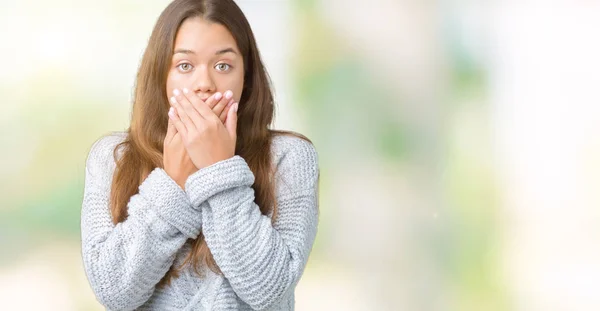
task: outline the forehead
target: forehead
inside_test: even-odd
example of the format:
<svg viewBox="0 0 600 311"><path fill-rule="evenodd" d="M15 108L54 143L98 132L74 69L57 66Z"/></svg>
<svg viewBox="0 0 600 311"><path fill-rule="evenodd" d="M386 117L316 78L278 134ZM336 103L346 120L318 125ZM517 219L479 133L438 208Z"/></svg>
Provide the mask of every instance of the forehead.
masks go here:
<svg viewBox="0 0 600 311"><path fill-rule="evenodd" d="M237 50L237 45L232 35L226 27L220 24L206 21L200 17L196 17L186 19L178 30L175 42L175 49L180 48L192 49L199 53L206 52L210 53L225 47L231 47Z"/></svg>

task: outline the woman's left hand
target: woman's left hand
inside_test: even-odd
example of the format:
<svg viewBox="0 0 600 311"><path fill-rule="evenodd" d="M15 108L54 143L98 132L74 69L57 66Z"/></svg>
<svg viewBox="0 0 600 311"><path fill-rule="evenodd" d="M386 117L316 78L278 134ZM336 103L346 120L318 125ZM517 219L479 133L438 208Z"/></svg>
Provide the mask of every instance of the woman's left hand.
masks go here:
<svg viewBox="0 0 600 311"><path fill-rule="evenodd" d="M234 156L237 136L237 113L238 103L231 105L224 125L220 119L210 108L207 104L200 99L194 92L190 92L186 89L182 91L175 89L173 92L174 96L170 98L171 106L175 108L178 113L174 116L170 116L183 139L185 147L191 160L198 169L201 169L223 160L228 159Z"/></svg>

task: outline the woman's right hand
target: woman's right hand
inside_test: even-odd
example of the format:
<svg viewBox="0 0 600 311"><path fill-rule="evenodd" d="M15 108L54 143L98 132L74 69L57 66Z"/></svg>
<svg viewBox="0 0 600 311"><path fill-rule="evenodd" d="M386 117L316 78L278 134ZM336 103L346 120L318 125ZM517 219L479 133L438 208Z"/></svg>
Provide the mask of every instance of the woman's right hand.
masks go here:
<svg viewBox="0 0 600 311"><path fill-rule="evenodd" d="M163 147L163 168L166 172L181 188L185 190L185 183L188 177L198 170L198 169L191 160L185 148L181 135L178 133L176 128L171 119L169 117L167 133L164 140ZM176 113L172 107L169 113Z"/></svg>

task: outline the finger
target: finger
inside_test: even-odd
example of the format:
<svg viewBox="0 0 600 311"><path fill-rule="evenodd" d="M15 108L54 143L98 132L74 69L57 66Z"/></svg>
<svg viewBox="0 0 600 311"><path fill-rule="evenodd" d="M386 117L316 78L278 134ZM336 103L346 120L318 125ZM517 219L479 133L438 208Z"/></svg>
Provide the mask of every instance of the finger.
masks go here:
<svg viewBox="0 0 600 311"><path fill-rule="evenodd" d="M185 126L181 120L178 120L172 119L176 117L172 116L171 116L173 123L177 130L173 138L174 141L178 134L179 135L184 138L188 137L187 136L187 134Z"/></svg>
<svg viewBox="0 0 600 311"><path fill-rule="evenodd" d="M234 141L234 143L237 138L237 120L238 118L237 111L239 104L240 103L235 103L237 104L233 104L227 115L227 121L225 125L227 129L227 130Z"/></svg>
<svg viewBox="0 0 600 311"><path fill-rule="evenodd" d="M170 98L170 102L171 104L175 109L177 117L182 121L185 126L186 130L186 133L193 131L197 128L196 124L190 117L185 109L175 96L174 96Z"/></svg>
<svg viewBox="0 0 600 311"><path fill-rule="evenodd" d="M170 116L171 115L174 113L175 109L172 107L170 107L168 114L168 125L166 134L164 142L166 144L170 143L172 140L177 131L175 125L171 119Z"/></svg>
<svg viewBox="0 0 600 311"><path fill-rule="evenodd" d="M188 131L187 126L182 120L180 116L182 115L178 112L180 110L176 107L175 107L174 112L168 115L170 116L171 122L175 127L178 133L180 133L183 137L187 136ZM179 106L175 99L172 96L172 103L174 106Z"/></svg>
<svg viewBox="0 0 600 311"><path fill-rule="evenodd" d="M220 92L216 92L216 93L209 97L205 102L211 109L220 101L223 96L222 95Z"/></svg>
<svg viewBox="0 0 600 311"><path fill-rule="evenodd" d="M227 105L232 99L233 95L232 91L228 90L223 94L223 98L218 102L212 110L216 115L220 117L221 114Z"/></svg>
<svg viewBox="0 0 600 311"><path fill-rule="evenodd" d="M181 103L185 110L190 113L193 121L198 122L197 127L199 128L204 122L201 118L207 119L205 120L216 118L215 114L212 111L206 104L200 104L201 100L197 95L192 92L190 92L186 89L183 90L187 91L183 94L181 94L182 99L178 96L176 97L179 103ZM196 103L194 106L190 101L190 99Z"/></svg>
<svg viewBox="0 0 600 311"><path fill-rule="evenodd" d="M204 117L198 110L199 106L206 106L206 103L200 99L200 97L194 92L190 92L187 88L183 88L183 92L182 96L183 96L180 102L184 105L184 109L187 105L186 100L189 104L189 107L186 108L190 110L190 116L192 116L192 120L202 122ZM198 114L200 118L194 118L193 115ZM203 123L199 123L197 125L199 126Z"/></svg>
<svg viewBox="0 0 600 311"><path fill-rule="evenodd" d="M231 107L235 100L231 99L225 108L221 113L219 117L220 120L225 124L227 118L228 112L231 108Z"/></svg>
<svg viewBox="0 0 600 311"><path fill-rule="evenodd" d="M183 113L187 114L188 120L190 120L194 128L198 128L202 127L203 123L203 118L204 118L202 114L198 112L197 108L192 104L188 98L189 92L187 95L182 93L180 90L176 89L172 92L175 94L175 98L178 104L179 104L183 111L178 111L178 112L183 120L186 121L181 114ZM188 127L188 132L193 129ZM188 126L187 122L185 126ZM204 105L198 105L201 106L206 106ZM195 97L199 100L197 96Z"/></svg>

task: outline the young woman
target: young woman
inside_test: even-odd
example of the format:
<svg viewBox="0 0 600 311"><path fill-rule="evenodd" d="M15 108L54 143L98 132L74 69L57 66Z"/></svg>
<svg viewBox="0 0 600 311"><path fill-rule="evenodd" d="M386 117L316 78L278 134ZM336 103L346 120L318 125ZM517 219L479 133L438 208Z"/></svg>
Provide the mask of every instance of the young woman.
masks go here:
<svg viewBox="0 0 600 311"><path fill-rule="evenodd" d="M109 310L294 310L294 290L303 272L317 232L318 216L318 183L319 171L317 153L309 140L299 134L269 129L274 111L272 91L249 24L239 7L231 0L175 0L161 14L153 31L138 72L130 128L125 132L119 132L100 138L92 146L86 162L85 186L81 219L83 262L88 279L97 299Z"/></svg>

